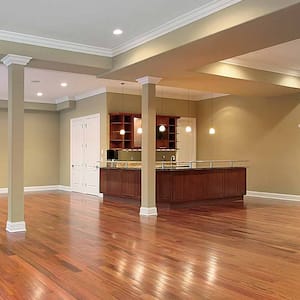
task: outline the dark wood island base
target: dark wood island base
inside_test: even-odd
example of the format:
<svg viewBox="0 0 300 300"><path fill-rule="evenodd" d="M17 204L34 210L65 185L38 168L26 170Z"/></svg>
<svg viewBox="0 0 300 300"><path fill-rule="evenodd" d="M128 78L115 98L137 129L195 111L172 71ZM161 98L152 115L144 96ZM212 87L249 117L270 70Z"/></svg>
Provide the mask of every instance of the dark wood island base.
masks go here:
<svg viewBox="0 0 300 300"><path fill-rule="evenodd" d="M231 168L193 169L156 169L156 202L158 207L191 207L200 203L215 200L242 200L246 192L246 167L233 167ZM116 200L123 201L140 205L141 193L141 170L128 168L100 168L100 192L103 193L104 200Z"/></svg>

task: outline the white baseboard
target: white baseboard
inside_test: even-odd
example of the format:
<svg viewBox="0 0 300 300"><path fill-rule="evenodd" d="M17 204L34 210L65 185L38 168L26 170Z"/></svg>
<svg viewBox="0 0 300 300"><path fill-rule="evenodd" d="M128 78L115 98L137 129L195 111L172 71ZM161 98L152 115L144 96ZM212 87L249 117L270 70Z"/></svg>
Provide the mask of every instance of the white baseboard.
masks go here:
<svg viewBox="0 0 300 300"><path fill-rule="evenodd" d="M7 194L8 192L8 188L0 188L0 194Z"/></svg>
<svg viewBox="0 0 300 300"><path fill-rule="evenodd" d="M284 194L272 193L266 192L248 191L245 197L249 196L250 197L255 197L273 199L279 200L294 201L300 201L300 195Z"/></svg>
<svg viewBox="0 0 300 300"><path fill-rule="evenodd" d="M7 231L12 233L15 232L26 232L26 225L24 221L18 222L13 222L7 221L6 230Z"/></svg>
<svg viewBox="0 0 300 300"><path fill-rule="evenodd" d="M71 192L72 190L70 186L58 185L57 187L56 185L56 190L59 190L64 191Z"/></svg>
<svg viewBox="0 0 300 300"><path fill-rule="evenodd" d="M68 192L72 191L70 186L56 185L51 185L49 186L36 186L24 187L24 192L30 192L47 191L53 191L57 190L68 191ZM8 192L8 188L0 188L0 194L7 194Z"/></svg>
<svg viewBox="0 0 300 300"><path fill-rule="evenodd" d="M24 192L31 192L44 191L48 191L57 190L58 188L58 186L56 185L52 185L50 186L36 186L24 187Z"/></svg>
<svg viewBox="0 0 300 300"><path fill-rule="evenodd" d="M155 207L140 207L140 213L138 213L142 216L155 216L159 215L157 213L157 208Z"/></svg>

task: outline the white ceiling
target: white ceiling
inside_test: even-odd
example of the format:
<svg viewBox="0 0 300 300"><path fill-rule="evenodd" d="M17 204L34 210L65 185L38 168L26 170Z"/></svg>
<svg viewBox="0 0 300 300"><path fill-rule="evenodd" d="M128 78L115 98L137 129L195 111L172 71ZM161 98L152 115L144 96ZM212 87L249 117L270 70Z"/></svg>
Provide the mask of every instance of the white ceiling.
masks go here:
<svg viewBox="0 0 300 300"><path fill-rule="evenodd" d="M300 39L292 41L250 53L232 58L233 59L224 60L224 62L251 68L286 74L294 76L300 76Z"/></svg>
<svg viewBox="0 0 300 300"><path fill-rule="evenodd" d="M192 22L240 1L241 0L187 0L183 1L165 0L153 0L149 1L133 0L128 1L120 0L103 1L99 0L76 1L72 0L59 0L43 1L29 0L23 1L11 0L5 2L5 9L0 9L0 38L9 40L15 38L24 41L47 43L48 47L51 41L42 40L38 37L81 44L106 49L103 53L109 55L109 49L113 53L120 47L126 44L134 46L134 40L140 44L148 38L153 38ZM112 31L116 28L121 28L124 33L120 36L113 36ZM30 37L14 35L12 32L34 36Z"/></svg>

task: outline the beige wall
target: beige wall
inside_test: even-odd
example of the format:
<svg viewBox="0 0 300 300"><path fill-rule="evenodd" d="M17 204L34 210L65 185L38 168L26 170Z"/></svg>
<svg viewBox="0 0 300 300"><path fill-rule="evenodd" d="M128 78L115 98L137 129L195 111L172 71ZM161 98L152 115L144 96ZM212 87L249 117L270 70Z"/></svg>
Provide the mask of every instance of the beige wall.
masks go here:
<svg viewBox="0 0 300 300"><path fill-rule="evenodd" d="M70 120L74 118L84 117L85 116L100 113L100 146L101 150L106 156L107 142L107 124L108 120L107 115L106 98L106 94L101 94L76 102L75 108L70 110L60 111L60 135L59 133L60 140L60 185L70 186Z"/></svg>
<svg viewBox="0 0 300 300"><path fill-rule="evenodd" d="M70 185L70 120L73 118L81 117L92 114L100 113L101 142L101 151L103 151L104 159L106 159L106 150L109 143L108 114L114 112L118 112L141 113L141 97L136 95L131 95L116 93L107 93L84 99L76 103L76 107L74 109L62 111L60 113L60 184L68 186ZM157 106L158 114L182 116L192 116L196 117L197 107L197 103L191 101L189 106L187 101L183 100L167 99L162 100L158 97Z"/></svg>
<svg viewBox="0 0 300 300"><path fill-rule="evenodd" d="M299 173L300 175L300 130L297 126L300 122L300 95L275 98L252 98L229 96L213 100L213 108L211 100L201 101L198 104L197 149L197 159L244 159L249 160L249 164L247 185L247 189L253 191L293 194L300 194ZM216 130L216 135L209 135L208 132L211 122L211 114L212 108L214 113L213 123Z"/></svg>
<svg viewBox="0 0 300 300"><path fill-rule="evenodd" d="M24 173L24 186L34 186L55 185L59 184L59 116L57 112L33 111L25 111L24 140L24 162L25 168ZM0 188L7 188L8 182L8 171L7 134L7 110L0 110L0 139L1 143L0 152Z"/></svg>

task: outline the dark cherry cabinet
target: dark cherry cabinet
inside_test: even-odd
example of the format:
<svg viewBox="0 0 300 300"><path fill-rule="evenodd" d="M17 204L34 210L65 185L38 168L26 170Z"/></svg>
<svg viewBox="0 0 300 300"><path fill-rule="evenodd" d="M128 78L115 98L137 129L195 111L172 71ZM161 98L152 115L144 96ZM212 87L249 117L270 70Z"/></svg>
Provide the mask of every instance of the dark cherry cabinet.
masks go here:
<svg viewBox="0 0 300 300"><path fill-rule="evenodd" d="M134 118L141 118L141 116L136 114L124 113L110 113L110 149L131 149L136 148L134 140L135 135L134 132ZM176 149L176 129L177 121L178 117L172 116L156 116L156 149ZM166 126L165 127L165 131L161 132L158 128L162 125ZM120 133L121 130L125 130L125 134Z"/></svg>
<svg viewBox="0 0 300 300"><path fill-rule="evenodd" d="M133 146L133 127L132 114L110 114L110 149L121 149L132 148ZM121 130L125 130L125 134L123 136L120 132Z"/></svg>

